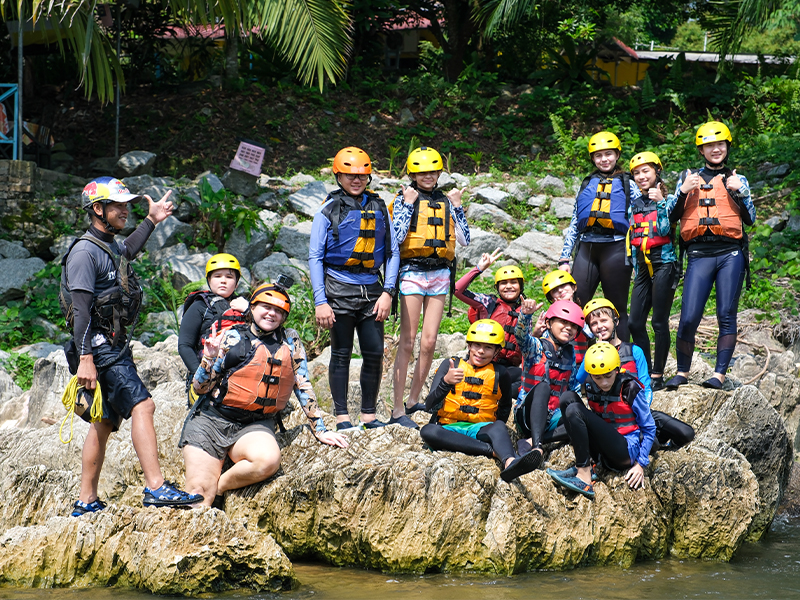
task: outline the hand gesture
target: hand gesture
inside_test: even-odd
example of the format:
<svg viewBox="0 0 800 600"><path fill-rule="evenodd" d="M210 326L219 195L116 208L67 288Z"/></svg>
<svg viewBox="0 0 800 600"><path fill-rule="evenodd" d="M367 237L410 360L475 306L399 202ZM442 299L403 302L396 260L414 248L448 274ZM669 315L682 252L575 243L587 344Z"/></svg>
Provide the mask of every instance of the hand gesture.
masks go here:
<svg viewBox="0 0 800 600"><path fill-rule="evenodd" d="M457 368L455 367L453 359L449 359L449 370L445 375L443 379L447 384L451 385L455 385L460 382L464 379L464 370L461 368Z"/></svg>
<svg viewBox="0 0 800 600"><path fill-rule="evenodd" d="M417 199L419 195L418 191L414 188L410 186L406 187L403 187L402 191L405 204L413 204Z"/></svg>
<svg viewBox="0 0 800 600"><path fill-rule="evenodd" d="M637 462L627 473L625 476L626 481L632 489L638 489L643 487L644 479L644 470L642 466Z"/></svg>
<svg viewBox="0 0 800 600"><path fill-rule="evenodd" d="M487 253L483 253L477 265L478 269L483 272L488 268L502 256L503 252L498 248L496 248L491 255Z"/></svg>
<svg viewBox="0 0 800 600"><path fill-rule="evenodd" d="M323 443L336 447L347 448L349 444L344 436L339 433L331 431L326 431L316 434L317 439Z"/></svg>
<svg viewBox="0 0 800 600"><path fill-rule="evenodd" d="M680 188L680 191L685 194L687 194L696 189L698 189L701 184L701 176L697 173L689 173Z"/></svg>
<svg viewBox="0 0 800 600"><path fill-rule="evenodd" d="M247 311L249 307L249 303L247 299L243 297L238 297L230 302L230 307L235 310L243 313Z"/></svg>
<svg viewBox="0 0 800 600"><path fill-rule="evenodd" d="M450 202L453 207L461 207L462 201L462 196L467 187L465 187L459 190L455 188L449 191L446 195Z"/></svg>
<svg viewBox="0 0 800 600"><path fill-rule="evenodd" d="M534 299L530 298L522 298L521 310L522 314L531 315L537 311L542 305L541 303L537 303Z"/></svg>
<svg viewBox="0 0 800 600"><path fill-rule="evenodd" d="M336 320L334 313L329 304L325 303L315 307L315 314L317 325L325 329L331 329Z"/></svg>
<svg viewBox="0 0 800 600"><path fill-rule="evenodd" d="M659 185L656 185L648 190L648 195L650 199L656 202L664 201L664 197Z"/></svg>
<svg viewBox="0 0 800 600"><path fill-rule="evenodd" d="M726 186L729 190L733 191L737 191L741 188L743 184L741 180L738 176L735 169L734 169L731 176L727 178Z"/></svg>
<svg viewBox="0 0 800 600"><path fill-rule="evenodd" d="M216 321L212 323L211 333L208 338L202 339L203 351L204 356L211 358L215 358L218 356L224 332L217 333L217 323Z"/></svg>
<svg viewBox="0 0 800 600"><path fill-rule="evenodd" d="M148 217L152 220L155 225L163 221L168 217L171 216L174 208L173 203L169 200L172 190L168 190L166 194L158 202L154 202L150 196L146 195L144 197L149 203Z"/></svg>
<svg viewBox="0 0 800 600"><path fill-rule="evenodd" d="M545 316L547 311L542 311L538 316L536 324L534 325L532 333L533 337L540 337L543 335L546 328L546 320Z"/></svg>

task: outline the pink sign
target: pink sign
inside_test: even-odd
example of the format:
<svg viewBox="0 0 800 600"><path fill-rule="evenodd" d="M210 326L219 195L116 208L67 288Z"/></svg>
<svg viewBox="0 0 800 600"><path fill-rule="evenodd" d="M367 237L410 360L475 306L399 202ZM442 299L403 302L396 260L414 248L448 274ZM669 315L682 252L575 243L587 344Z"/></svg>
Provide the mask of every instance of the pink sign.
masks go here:
<svg viewBox="0 0 800 600"><path fill-rule="evenodd" d="M235 156L230 164L230 168L236 170L248 173L255 176L259 176L261 172L261 168L265 152L264 148L243 142L240 142L237 152Z"/></svg>

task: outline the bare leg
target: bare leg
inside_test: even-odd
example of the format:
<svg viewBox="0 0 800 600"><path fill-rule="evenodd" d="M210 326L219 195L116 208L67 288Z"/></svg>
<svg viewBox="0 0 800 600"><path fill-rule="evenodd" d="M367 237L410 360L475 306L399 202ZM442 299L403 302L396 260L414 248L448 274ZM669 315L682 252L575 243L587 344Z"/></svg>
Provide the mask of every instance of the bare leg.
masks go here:
<svg viewBox="0 0 800 600"><path fill-rule="evenodd" d="M153 418L155 410L155 405L151 397L144 401L137 404L132 411L132 424L131 435L133 444L143 470L146 486L152 490L156 490L162 486L164 481L158 458L158 448Z"/></svg>
<svg viewBox="0 0 800 600"><path fill-rule="evenodd" d="M418 402L420 394L431 367L437 339L445 304L446 295L424 297L423 305L423 321L420 345L420 353L415 368L407 405L412 406Z"/></svg>
<svg viewBox="0 0 800 600"><path fill-rule="evenodd" d="M101 421L91 424L82 448L82 460L81 483L79 499L88 504L98 499L97 491L101 470L103 465L108 438L113 428L111 421L103 418Z"/></svg>
<svg viewBox="0 0 800 600"><path fill-rule="evenodd" d="M420 295L400 295L401 322L400 338L393 370L393 409L392 416L398 418L405 414L403 398L407 376L408 367L412 353L422 310L424 297Z"/></svg>
<svg viewBox="0 0 800 600"><path fill-rule="evenodd" d="M281 453L275 438L267 432L253 432L245 435L229 450L230 459L235 463L233 467L221 475L217 488L217 494L221 494L227 491L244 487L265 480L276 472L280 465Z"/></svg>
<svg viewBox="0 0 800 600"><path fill-rule="evenodd" d="M201 494L205 500L194 506L211 506L217 493L218 484L224 461L218 459L199 448L187 444L183 449L183 454L186 473L186 490L191 494Z"/></svg>

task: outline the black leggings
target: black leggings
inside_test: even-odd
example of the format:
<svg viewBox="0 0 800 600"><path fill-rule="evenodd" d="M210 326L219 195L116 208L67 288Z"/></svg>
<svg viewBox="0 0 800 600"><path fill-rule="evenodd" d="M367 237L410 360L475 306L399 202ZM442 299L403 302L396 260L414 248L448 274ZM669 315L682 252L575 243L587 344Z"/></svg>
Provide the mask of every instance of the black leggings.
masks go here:
<svg viewBox="0 0 800 600"><path fill-rule="evenodd" d="M487 426L482 427L477 435L477 439L445 428L439 424L427 424L421 428L420 433L423 440L431 449L453 451L475 456L485 456L492 457L496 454L503 465L509 459L517 456L514 450L506 424L496 421Z"/></svg>
<svg viewBox="0 0 800 600"><path fill-rule="evenodd" d="M646 264L639 263L631 298L629 327L633 342L643 350L651 374L663 375L671 343L669 327L669 317L677 283L678 269L676 262L653 264L653 276L651 277ZM654 357L651 362L650 341L646 325L651 307L653 314L651 323L655 336Z"/></svg>
<svg viewBox="0 0 800 600"><path fill-rule="evenodd" d="M518 407L515 413L515 420L524 437L532 437L532 448L539 448L544 443L567 441L568 437L563 421L563 413L558 425L554 430L546 432L549 421L548 403L550 396L550 387L545 381L535 385L528 393L522 405ZM574 392L566 391L561 396L573 396L578 398Z"/></svg>
<svg viewBox="0 0 800 600"><path fill-rule="evenodd" d="M363 365L360 376L361 392L361 412L365 414L375 414L377 400L382 373L384 340L384 326L382 322L377 322L373 316L366 318L339 313L335 315L336 320L331 330L331 357L329 369L329 382L336 415L348 415L347 397L349 382L349 368L353 345L354 332L357 332L363 361Z"/></svg>
<svg viewBox="0 0 800 600"><path fill-rule="evenodd" d="M604 243L579 242L577 253L573 262L572 274L577 284L576 295L584 304L593 298L599 284L601 283L604 297L613 303L620 316L617 333L622 341L629 342L628 311L628 301L632 267L627 265L626 246L625 240Z"/></svg>
<svg viewBox="0 0 800 600"><path fill-rule="evenodd" d="M607 465L618 470L623 470L632 466L626 438L617 431L615 427L590 410L575 394L569 395L563 393L560 406L570 441L574 451L577 467L587 467L591 465L591 460L598 461L601 454Z"/></svg>
<svg viewBox="0 0 800 600"><path fill-rule="evenodd" d="M507 366L506 370L511 380L511 398L515 401L518 397L521 386L522 371L521 367Z"/></svg>
<svg viewBox="0 0 800 600"><path fill-rule="evenodd" d="M694 439L695 431L690 425L663 412L650 410L657 428L656 437L658 444L663 446L669 443L671 448L676 449L686 445Z"/></svg>
<svg viewBox="0 0 800 600"><path fill-rule="evenodd" d="M678 327L676 345L677 364L679 372L689 372L695 344L695 335L713 286L716 284L716 310L718 325L718 335L715 373L725 374L730 363L736 343L738 305L746 268L745 258L741 250L735 250L720 256L710 257L689 257L684 280L680 322Z"/></svg>

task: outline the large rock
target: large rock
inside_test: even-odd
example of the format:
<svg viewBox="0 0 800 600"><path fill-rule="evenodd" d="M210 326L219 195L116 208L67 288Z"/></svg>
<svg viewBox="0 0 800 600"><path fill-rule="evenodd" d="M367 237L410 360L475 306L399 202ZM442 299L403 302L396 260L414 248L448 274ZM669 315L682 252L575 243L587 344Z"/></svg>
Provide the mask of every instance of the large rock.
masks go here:
<svg viewBox="0 0 800 600"><path fill-rule="evenodd" d="M480 188L474 192L476 197L480 202L492 204L502 209L507 208L509 200L511 196L506 192L499 189L488 187Z"/></svg>
<svg viewBox="0 0 800 600"><path fill-rule="evenodd" d="M208 252L187 255L172 256L167 263L171 268L173 273L172 278L172 284L176 289L180 289L189 283L205 279L205 268L207 261L212 257Z"/></svg>
<svg viewBox="0 0 800 600"><path fill-rule="evenodd" d="M116 178L124 178L152 173L154 163L157 157L157 155L150 152L137 150L129 152L121 156L116 164L115 171Z"/></svg>
<svg viewBox="0 0 800 600"><path fill-rule="evenodd" d="M569 196L561 196L551 198L550 213L553 214L556 218L563 219L571 218L573 214L576 198Z"/></svg>
<svg viewBox="0 0 800 600"><path fill-rule="evenodd" d="M258 177L245 172L233 169L228 169L220 179L225 188L233 193L247 197L256 196L260 191L258 184Z"/></svg>
<svg viewBox="0 0 800 600"><path fill-rule="evenodd" d="M175 181L170 177L155 177L151 175L144 174L135 176L127 177L122 180L132 194L145 194L144 190L153 186L157 186L165 188L175 188Z"/></svg>
<svg viewBox="0 0 800 600"><path fill-rule="evenodd" d="M327 197L328 193L325 183L321 181L316 181L308 184L298 191L290 195L288 199L290 207L295 211L308 217L312 217L316 214Z"/></svg>
<svg viewBox="0 0 800 600"><path fill-rule="evenodd" d="M5 303L11 300L19 299L24 297L24 285L33 278L35 274L42 270L45 266L45 262L36 256L31 258L12 258L0 259L0 303Z"/></svg>
<svg viewBox="0 0 800 600"><path fill-rule="evenodd" d="M308 281L309 275L309 269L307 261L303 261L294 258L290 258L285 254L281 252L274 252L263 260L253 265L252 270L253 276L255 281L275 281L279 275L284 274L292 276L297 283L304 279Z"/></svg>
<svg viewBox="0 0 800 600"><path fill-rule="evenodd" d="M530 263L540 267L550 267L557 263L563 247L563 241L561 237L535 231L530 231L510 243L505 250L505 257L516 261L521 264Z"/></svg>
<svg viewBox="0 0 800 600"><path fill-rule="evenodd" d="M557 177L549 175L546 176L536 181L536 183L540 190L544 190L549 189L558 193L565 193L567 189L565 182L561 179Z"/></svg>
<svg viewBox="0 0 800 600"><path fill-rule="evenodd" d="M156 227L146 243L145 248L148 252L159 250L165 247L175 245L181 242L193 240L194 232L192 226L186 223L181 222L174 216L169 216Z"/></svg>
<svg viewBox="0 0 800 600"><path fill-rule="evenodd" d="M531 191L530 187L524 182L513 182L508 185L507 190L508 192L519 200L523 200L530 196Z"/></svg>
<svg viewBox="0 0 800 600"><path fill-rule="evenodd" d="M264 229L251 229L250 234L250 238L248 241L245 231L241 229L234 229L225 244L225 252L231 254L237 258L242 265L250 266L263 259L267 255L268 247L274 239L272 232Z"/></svg>
<svg viewBox="0 0 800 600"><path fill-rule="evenodd" d="M302 186L306 184L312 183L316 181L316 178L311 175L305 174L300 172L292 176L288 181L289 185L294 187L298 186Z"/></svg>
<svg viewBox="0 0 800 600"><path fill-rule="evenodd" d="M446 192L457 187L458 184L453 176L445 171L442 171L438 179L437 184L438 189L444 192Z"/></svg>
<svg viewBox="0 0 800 600"><path fill-rule="evenodd" d="M468 266L476 266L483 253L492 253L497 247L504 251L507 247L508 243L504 238L497 234L489 232L476 228L470 227L471 243L465 247L456 244L456 256L459 261L463 261Z"/></svg>
<svg viewBox="0 0 800 600"><path fill-rule="evenodd" d="M23 246L21 241L12 242L7 240L0 239L0 258L11 259L26 259L30 257L30 252Z"/></svg>
<svg viewBox="0 0 800 600"><path fill-rule="evenodd" d="M515 223L515 219L503 210L491 204L481 204L472 202L468 208L468 216L471 221L487 220L496 227L501 227Z"/></svg>
<svg viewBox="0 0 800 600"><path fill-rule="evenodd" d="M310 221L299 222L295 225L284 225L280 230L275 243L284 253L291 257L307 261L309 256L309 249L311 236L312 222Z"/></svg>

